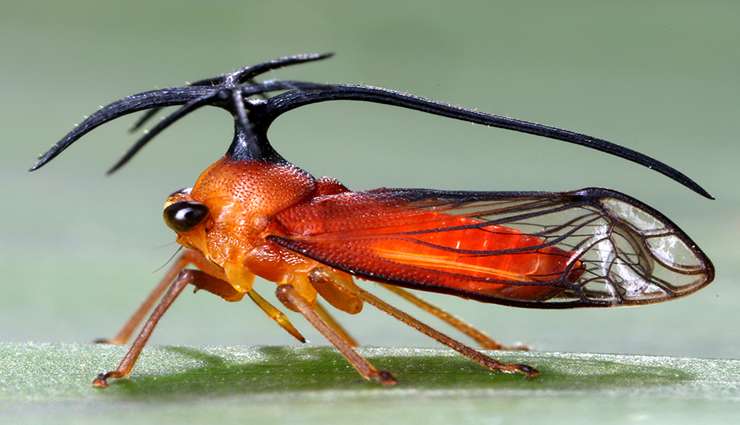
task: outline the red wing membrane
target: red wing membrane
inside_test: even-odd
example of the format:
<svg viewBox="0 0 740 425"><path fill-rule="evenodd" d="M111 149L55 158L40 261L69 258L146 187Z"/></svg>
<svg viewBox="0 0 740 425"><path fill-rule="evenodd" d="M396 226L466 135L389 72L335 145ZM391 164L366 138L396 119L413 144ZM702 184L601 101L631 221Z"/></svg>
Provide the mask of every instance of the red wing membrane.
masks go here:
<svg viewBox="0 0 740 425"><path fill-rule="evenodd" d="M530 307L551 308L624 305L658 302L688 294L710 283L714 274L712 264L699 248L676 226L662 214L626 195L605 189L592 188L566 193L530 192L455 192L409 189L380 189L367 192L347 192L316 197L311 202L288 209L276 217L284 232L268 237L275 243L331 266L363 278L422 290L447 293L488 302Z"/></svg>

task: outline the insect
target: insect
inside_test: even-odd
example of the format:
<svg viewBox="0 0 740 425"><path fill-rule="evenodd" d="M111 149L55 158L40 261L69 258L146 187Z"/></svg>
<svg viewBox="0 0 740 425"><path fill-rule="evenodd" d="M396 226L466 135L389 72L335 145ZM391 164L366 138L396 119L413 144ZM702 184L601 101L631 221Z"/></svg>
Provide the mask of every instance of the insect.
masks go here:
<svg viewBox="0 0 740 425"><path fill-rule="evenodd" d="M711 262L690 238L664 215L636 199L610 189L590 188L565 192L480 192L385 188L354 192L332 178L316 178L283 158L268 141L267 131L276 118L296 108L322 102L348 100L379 103L573 143L629 160L657 171L711 200L711 195L684 174L655 159L601 139L540 124L465 109L378 87L285 80L255 81L258 76L273 69L324 59L332 54L305 54L279 58L183 86L139 93L111 103L88 117L43 155L30 171L40 168L94 128L125 115L147 110L131 130L139 129L164 107L179 106L133 145L108 173L118 170L158 134L188 114L207 105L222 108L234 117L235 135L225 155L202 172L192 187L173 192L164 202L163 217L184 250L151 293L114 338L102 342L124 345L152 311L118 368L95 377L94 387L107 387L109 379L127 377L161 317L188 284L232 302L248 297L280 326L300 341L305 340L285 314L262 297L252 285L256 275L277 284L276 296L286 309L299 313L339 351L363 378L389 386L398 382L390 372L377 369L355 350L357 344L329 310L358 314L367 303L493 371L536 377L538 370L527 365L503 363L423 323L355 284L354 277L377 283L466 334L485 349L509 349L467 323L410 293L408 289L448 294L489 303L534 308L606 307L655 303L687 295L712 282L715 273Z"/></svg>

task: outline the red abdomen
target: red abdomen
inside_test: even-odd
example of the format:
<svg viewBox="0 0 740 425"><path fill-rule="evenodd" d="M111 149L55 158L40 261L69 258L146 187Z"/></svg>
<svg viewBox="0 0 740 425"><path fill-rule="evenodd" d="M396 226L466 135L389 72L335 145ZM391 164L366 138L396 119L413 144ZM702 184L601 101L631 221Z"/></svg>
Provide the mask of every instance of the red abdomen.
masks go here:
<svg viewBox="0 0 740 425"><path fill-rule="evenodd" d="M480 221L464 217L430 212L423 214L413 213L407 221L400 217L397 223L381 231L404 235L398 238L378 238L370 244L371 249L383 258L403 264L441 272L433 278L454 287L483 294L519 300L538 300L550 298L560 292L559 288L535 284L556 281L566 271L572 254L556 247L539 247L545 243L543 239L523 234L514 228L496 225L474 228ZM572 281L578 278L582 272L580 264L576 264L566 281Z"/></svg>
<svg viewBox="0 0 740 425"><path fill-rule="evenodd" d="M278 219L301 250L314 258L351 272L380 280L432 291L457 293L462 296L473 294L525 301L543 300L553 297L562 291L557 283L568 272L564 282L574 282L583 272L582 264L577 262L569 268L573 253L556 247L544 246L545 239L527 235L514 228L500 225L478 227L481 221L475 218L380 202L376 202L352 192L328 197L295 207L279 214Z"/></svg>

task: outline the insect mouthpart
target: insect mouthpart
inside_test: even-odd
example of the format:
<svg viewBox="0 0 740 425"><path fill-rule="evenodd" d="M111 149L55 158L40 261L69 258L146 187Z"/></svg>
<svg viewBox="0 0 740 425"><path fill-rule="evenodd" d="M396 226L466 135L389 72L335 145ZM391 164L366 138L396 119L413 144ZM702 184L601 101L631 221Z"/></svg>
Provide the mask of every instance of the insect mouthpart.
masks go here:
<svg viewBox="0 0 740 425"><path fill-rule="evenodd" d="M177 232L185 232L191 230L205 219L209 212L208 208L204 204L192 201L180 201L172 204L166 207L163 212L164 220L168 227Z"/></svg>

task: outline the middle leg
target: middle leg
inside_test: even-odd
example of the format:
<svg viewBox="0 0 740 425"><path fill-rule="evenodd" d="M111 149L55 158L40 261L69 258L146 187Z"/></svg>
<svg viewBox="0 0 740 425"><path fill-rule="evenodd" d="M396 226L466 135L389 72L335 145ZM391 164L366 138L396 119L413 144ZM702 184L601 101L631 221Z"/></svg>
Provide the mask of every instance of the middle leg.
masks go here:
<svg viewBox="0 0 740 425"><path fill-rule="evenodd" d="M336 331L333 327L326 323L311 305L299 295L297 291L289 284L284 284L277 287L276 294L279 300L288 308L300 312L330 343L336 347L347 360L358 372L364 379L376 381L384 385L395 385L397 382L390 372L379 370L373 366L370 362L354 350L351 343Z"/></svg>
<svg viewBox="0 0 740 425"><path fill-rule="evenodd" d="M349 343L353 347L358 347L359 345L356 340L337 320L321 303L317 301L315 307L316 311L320 317Z"/></svg>

